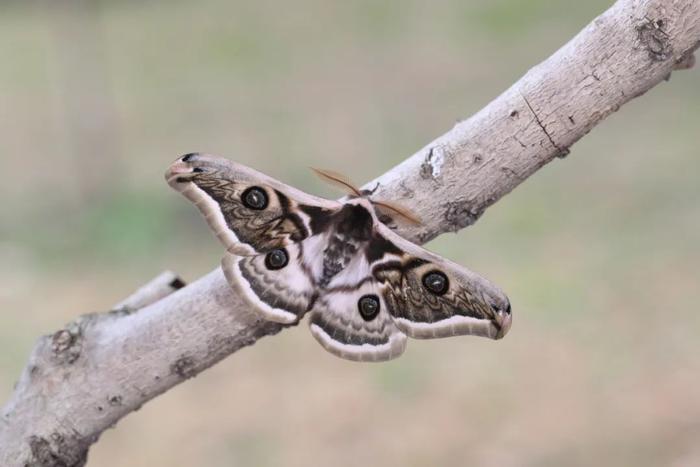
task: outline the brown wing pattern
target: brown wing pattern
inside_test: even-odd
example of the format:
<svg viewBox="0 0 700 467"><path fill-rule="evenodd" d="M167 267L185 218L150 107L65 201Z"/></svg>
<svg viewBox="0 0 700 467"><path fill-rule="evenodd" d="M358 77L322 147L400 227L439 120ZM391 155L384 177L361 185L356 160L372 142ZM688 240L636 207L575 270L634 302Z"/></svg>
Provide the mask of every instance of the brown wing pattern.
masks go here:
<svg viewBox="0 0 700 467"><path fill-rule="evenodd" d="M511 311L508 299L498 288L482 277L460 266L402 239L385 227L380 226L381 233L404 253L375 265L373 269L374 278L387 286L382 290L384 299L397 327L408 336L416 338L431 338L470 334L499 339L508 332L511 322Z"/></svg>
<svg viewBox="0 0 700 467"><path fill-rule="evenodd" d="M287 324L295 322L302 318L317 295L316 285L314 279L305 268L301 254L301 244L291 244L283 250L287 258L285 267L277 269L270 269L266 264L268 255L246 256L238 256L227 252L222 261L222 268L229 284L236 290L268 320Z"/></svg>
<svg viewBox="0 0 700 467"><path fill-rule="evenodd" d="M407 337L397 328L389 312L381 290L384 286L369 277L369 269L366 264L356 261L334 279L336 283L348 283L351 287L336 287L325 290L315 302L310 313L309 324L312 334L325 349L337 356L354 361L382 361L392 359L404 352ZM373 300L376 307L369 314L360 308L361 300Z"/></svg>
<svg viewBox="0 0 700 467"><path fill-rule="evenodd" d="M313 224L312 219L329 215L340 207L339 203L315 197L294 189L249 168L222 158L200 154L187 154L172 164L166 175L168 183L192 201L200 210L217 236L231 253L242 255L251 255L263 253L294 243L298 243L313 234L319 228Z"/></svg>

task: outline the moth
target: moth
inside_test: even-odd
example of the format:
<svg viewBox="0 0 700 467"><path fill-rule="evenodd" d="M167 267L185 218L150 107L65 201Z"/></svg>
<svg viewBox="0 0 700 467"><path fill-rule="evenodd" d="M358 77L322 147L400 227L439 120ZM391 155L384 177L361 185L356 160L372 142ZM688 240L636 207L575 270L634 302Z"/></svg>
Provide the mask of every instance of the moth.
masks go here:
<svg viewBox="0 0 700 467"><path fill-rule="evenodd" d="M264 319L287 324L297 323L308 313L311 333L326 350L339 357L359 361L383 361L403 354L408 337L423 339L469 334L499 339L507 333L511 324L511 307L506 295L486 279L401 237L379 220L374 202L358 192L342 201L333 201L310 195L247 167L219 157L192 152L176 160L165 173L167 182L197 206L226 250L221 266L228 282Z"/></svg>

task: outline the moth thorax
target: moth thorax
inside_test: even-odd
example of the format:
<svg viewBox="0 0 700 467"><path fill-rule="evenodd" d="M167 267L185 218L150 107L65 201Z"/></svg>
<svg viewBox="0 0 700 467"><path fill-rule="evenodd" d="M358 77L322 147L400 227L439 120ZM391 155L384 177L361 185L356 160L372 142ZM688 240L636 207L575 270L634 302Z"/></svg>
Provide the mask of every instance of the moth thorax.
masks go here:
<svg viewBox="0 0 700 467"><path fill-rule="evenodd" d="M370 212L363 206L356 204L345 204L341 210L337 214L337 233L342 236L351 238L357 241L365 241L371 238L373 227L373 218Z"/></svg>

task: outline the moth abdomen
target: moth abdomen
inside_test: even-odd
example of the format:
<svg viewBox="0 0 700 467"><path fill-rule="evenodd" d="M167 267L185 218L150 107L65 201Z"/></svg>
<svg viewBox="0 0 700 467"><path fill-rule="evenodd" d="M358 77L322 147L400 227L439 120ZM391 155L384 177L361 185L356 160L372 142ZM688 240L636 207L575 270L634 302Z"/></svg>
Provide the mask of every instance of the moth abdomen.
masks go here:
<svg viewBox="0 0 700 467"><path fill-rule="evenodd" d="M336 275L341 271L346 268L355 255L358 249L356 242L352 239L338 233L335 233L330 236L327 247L323 250L323 268L321 276L319 279L319 286L325 288Z"/></svg>

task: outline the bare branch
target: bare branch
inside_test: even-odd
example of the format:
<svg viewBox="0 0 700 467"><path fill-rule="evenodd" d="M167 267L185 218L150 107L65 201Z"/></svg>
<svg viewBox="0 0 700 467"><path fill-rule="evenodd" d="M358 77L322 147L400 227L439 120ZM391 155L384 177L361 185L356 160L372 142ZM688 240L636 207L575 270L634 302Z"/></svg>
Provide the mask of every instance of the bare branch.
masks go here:
<svg viewBox="0 0 700 467"><path fill-rule="evenodd" d="M620 0L546 61L537 66L472 118L462 122L371 184L377 199L398 200L412 208L423 222L420 227L405 225L399 229L403 236L422 243L443 232L455 231L475 222L486 209L552 159L567 155L572 144L627 101L640 95L668 77L673 70L689 67L700 41L700 3L696 0ZM78 466L85 462L87 450L105 429L153 398L232 353L282 329L283 325L262 321L235 295L219 269L134 313L110 313L84 316L53 335L40 338L0 420L0 466ZM122 302L128 307L138 307L161 295L144 292L144 296Z"/></svg>
<svg viewBox="0 0 700 467"><path fill-rule="evenodd" d="M164 271L131 295L116 305L113 309L114 312L119 312L130 313L152 304L186 285L186 283L177 275L170 271Z"/></svg>

